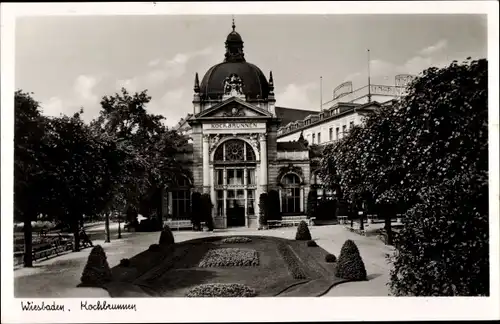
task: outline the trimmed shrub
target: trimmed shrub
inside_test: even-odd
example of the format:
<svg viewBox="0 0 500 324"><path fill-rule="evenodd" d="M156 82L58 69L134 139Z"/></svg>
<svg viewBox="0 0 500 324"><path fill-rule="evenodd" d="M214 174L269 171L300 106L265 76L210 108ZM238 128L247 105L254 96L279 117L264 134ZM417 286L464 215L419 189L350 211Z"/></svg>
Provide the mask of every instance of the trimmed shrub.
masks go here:
<svg viewBox="0 0 500 324"><path fill-rule="evenodd" d="M91 251L81 277L81 281L82 285L95 286L100 286L112 280L112 275L107 259L106 255L103 249L100 245L96 245Z"/></svg>
<svg viewBox="0 0 500 324"><path fill-rule="evenodd" d="M160 245L156 244L151 244L153 245L150 245L148 250L152 252L159 252L161 250Z"/></svg>
<svg viewBox="0 0 500 324"><path fill-rule="evenodd" d="M311 240L312 238L307 224L305 221L301 221L298 226L295 239L298 240Z"/></svg>
<svg viewBox="0 0 500 324"><path fill-rule="evenodd" d="M193 226L195 230L201 230L202 213L201 206L201 194L198 192L193 192L191 196L191 219Z"/></svg>
<svg viewBox="0 0 500 324"><path fill-rule="evenodd" d="M159 245L164 246L170 245L175 243L174 237L172 232L169 226L167 225L165 225L160 235L159 244Z"/></svg>
<svg viewBox="0 0 500 324"><path fill-rule="evenodd" d="M341 250L335 271L335 275L340 278L344 279L353 280L359 281L367 279L367 275L364 263L361 257L358 249L355 243L351 240L347 240L342 246Z"/></svg>
<svg viewBox="0 0 500 324"><path fill-rule="evenodd" d="M213 231L214 227L212 216L212 210L213 206L210 195L205 193L201 195L201 211L202 219L207 227L209 231Z"/></svg>
<svg viewBox="0 0 500 324"><path fill-rule="evenodd" d="M267 220L280 220L282 219L281 215L280 206L280 199L278 191L274 190L270 190L268 193L267 214Z"/></svg>
<svg viewBox="0 0 500 324"><path fill-rule="evenodd" d="M259 259L257 251L250 249L228 248L223 248L221 249L217 249L209 250L205 255L201 261L198 266L203 268L206 267L219 267L242 266L259 266Z"/></svg>
<svg viewBox="0 0 500 324"><path fill-rule="evenodd" d="M304 271L300 265L299 261L294 253L288 245L284 243L279 243L277 247L278 251L281 255L286 265L288 270L291 274L294 279L306 279L307 277Z"/></svg>
<svg viewBox="0 0 500 324"><path fill-rule="evenodd" d="M262 193L259 197L259 208L260 212L259 221L259 225L262 227L266 225L267 225L268 213L268 194L266 193Z"/></svg>
<svg viewBox="0 0 500 324"><path fill-rule="evenodd" d="M307 242L307 246L310 247L316 247L318 246L316 242L317 241L310 240L308 241Z"/></svg>
<svg viewBox="0 0 500 324"><path fill-rule="evenodd" d="M252 242L252 239L251 239L247 237L229 237L221 240L221 242L226 244L237 243L247 243Z"/></svg>
<svg viewBox="0 0 500 324"><path fill-rule="evenodd" d="M315 189L311 189L309 192L307 199L307 214L308 218L315 217L316 217L316 211L318 202L317 201L317 192Z"/></svg>
<svg viewBox="0 0 500 324"><path fill-rule="evenodd" d="M254 297L257 295L254 289L242 284L234 283L229 284L217 283L211 284L203 284L192 288L187 292L186 297Z"/></svg>
<svg viewBox="0 0 500 324"><path fill-rule="evenodd" d="M337 259L336 259L335 255L331 254L327 254L325 257L325 262L330 263L336 262Z"/></svg>
<svg viewBox="0 0 500 324"><path fill-rule="evenodd" d="M129 259L125 258L120 260L120 264L118 264L122 267L129 267L131 263Z"/></svg>

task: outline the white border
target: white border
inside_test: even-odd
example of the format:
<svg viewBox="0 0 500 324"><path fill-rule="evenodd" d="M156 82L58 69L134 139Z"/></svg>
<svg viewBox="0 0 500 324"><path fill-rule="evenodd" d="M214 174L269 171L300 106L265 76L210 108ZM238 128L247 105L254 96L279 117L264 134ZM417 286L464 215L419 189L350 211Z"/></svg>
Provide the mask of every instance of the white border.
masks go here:
<svg viewBox="0 0 500 324"><path fill-rule="evenodd" d="M48 323L89 322L218 322L281 321L377 320L426 320L499 319L499 278L495 274L499 273L499 240L498 139L499 86L498 71L498 3L494 1L451 1L445 2L430 1L426 2L288 2L160 3L31 3L1 4L1 94L1 118L2 216L1 223L4 234L1 238L2 248L2 322L44 322ZM488 53L490 78L489 83L490 191L490 218L491 298L391 298L387 297L343 298L271 298L233 299L186 299L179 298L159 299L136 299L138 312L84 312L79 310L80 299L66 299L63 303L73 311L64 313L22 313L19 305L20 299L13 299L12 230L12 216L13 160L12 142L13 138L13 108L14 78L14 45L15 17L26 16L69 15L103 15L210 14L349 14L433 14L465 14L480 13L488 15ZM131 302L131 299L116 300L112 302Z"/></svg>

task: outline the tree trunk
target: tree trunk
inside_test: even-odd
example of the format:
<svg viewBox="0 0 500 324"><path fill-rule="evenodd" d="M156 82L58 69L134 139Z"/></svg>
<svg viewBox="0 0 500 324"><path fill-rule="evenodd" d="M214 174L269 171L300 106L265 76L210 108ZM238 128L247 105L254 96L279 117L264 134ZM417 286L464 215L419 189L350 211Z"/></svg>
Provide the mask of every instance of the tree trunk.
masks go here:
<svg viewBox="0 0 500 324"><path fill-rule="evenodd" d="M393 209L391 205L386 205L385 218L385 228L387 235L387 245L393 245L393 237L391 221L393 216Z"/></svg>
<svg viewBox="0 0 500 324"><path fill-rule="evenodd" d="M73 232L74 236L74 252L76 252L80 251L80 239L79 234L80 230L79 225L79 221L78 219L74 221L72 221Z"/></svg>
<svg viewBox="0 0 500 324"><path fill-rule="evenodd" d="M362 214L360 215L359 215L360 225L360 229L361 231L364 230L364 211L361 210ZM359 211L357 212L359 213Z"/></svg>
<svg viewBox="0 0 500 324"><path fill-rule="evenodd" d="M122 238L121 229L121 215L118 219L118 239L121 239Z"/></svg>
<svg viewBox="0 0 500 324"><path fill-rule="evenodd" d="M109 214L107 211L105 214L105 231L106 235L105 239L105 243L109 243L110 241L110 230L109 225L110 227L109 220Z"/></svg>
<svg viewBox="0 0 500 324"><path fill-rule="evenodd" d="M32 236L31 215L25 215L24 224L24 243L25 247L24 252L24 267L32 267L33 265L32 250L33 252Z"/></svg>

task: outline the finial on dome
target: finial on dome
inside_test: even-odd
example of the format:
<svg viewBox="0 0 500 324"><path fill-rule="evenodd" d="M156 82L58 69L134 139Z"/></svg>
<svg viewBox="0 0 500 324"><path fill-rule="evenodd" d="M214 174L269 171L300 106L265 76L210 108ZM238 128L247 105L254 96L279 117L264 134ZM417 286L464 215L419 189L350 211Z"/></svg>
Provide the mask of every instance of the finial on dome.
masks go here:
<svg viewBox="0 0 500 324"><path fill-rule="evenodd" d="M269 82L269 86L270 94L273 94L274 88L274 84L272 71L270 71Z"/></svg>
<svg viewBox="0 0 500 324"><path fill-rule="evenodd" d="M200 91L199 80L198 74L196 71L195 77L194 88L194 92L197 93Z"/></svg>
<svg viewBox="0 0 500 324"><path fill-rule="evenodd" d="M234 33L235 30L235 23L234 14L232 17L232 29Z"/></svg>

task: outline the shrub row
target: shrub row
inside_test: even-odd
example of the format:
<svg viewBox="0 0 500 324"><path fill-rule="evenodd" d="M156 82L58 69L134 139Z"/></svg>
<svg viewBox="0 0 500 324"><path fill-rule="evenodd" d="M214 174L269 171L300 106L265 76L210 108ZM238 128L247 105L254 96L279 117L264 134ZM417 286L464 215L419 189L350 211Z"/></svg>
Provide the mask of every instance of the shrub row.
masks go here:
<svg viewBox="0 0 500 324"><path fill-rule="evenodd" d="M222 239L221 242L224 243L228 244L233 243L247 243L252 242L252 239L247 237L229 237Z"/></svg>
<svg viewBox="0 0 500 324"><path fill-rule="evenodd" d="M306 275L302 268L301 267L299 262L297 258L293 252L287 244L283 243L279 243L277 247L278 251L281 255L289 271L294 279L306 279Z"/></svg>
<svg viewBox="0 0 500 324"><path fill-rule="evenodd" d="M217 249L209 250L199 264L199 267L218 267L241 266L259 266L259 259L257 251L249 249L229 248L224 248L222 249Z"/></svg>
<svg viewBox="0 0 500 324"><path fill-rule="evenodd" d="M215 283L211 284L203 284L192 288L187 292L186 297L255 297L256 295L255 290L245 285L236 283L227 284L221 283Z"/></svg>

